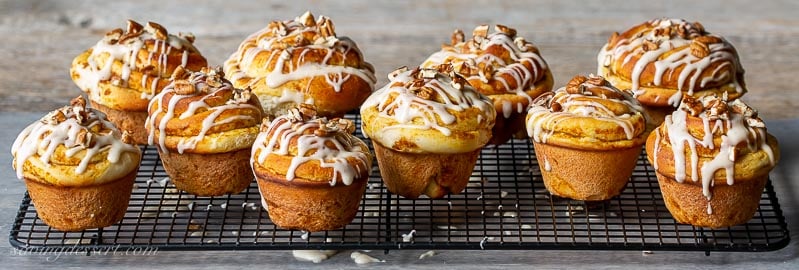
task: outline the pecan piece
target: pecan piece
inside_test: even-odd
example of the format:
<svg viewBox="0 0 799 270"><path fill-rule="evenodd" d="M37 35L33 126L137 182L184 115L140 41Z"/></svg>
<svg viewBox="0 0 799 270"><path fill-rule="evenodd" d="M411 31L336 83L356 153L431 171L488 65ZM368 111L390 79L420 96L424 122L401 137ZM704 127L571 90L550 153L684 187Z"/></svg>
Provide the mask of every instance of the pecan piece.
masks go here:
<svg viewBox="0 0 799 270"><path fill-rule="evenodd" d="M142 31L144 27L140 24L135 21L131 20L128 20L127 23L126 32L129 33L138 33Z"/></svg>
<svg viewBox="0 0 799 270"><path fill-rule="evenodd" d="M559 112L563 110L562 106L559 102L552 100L550 103L550 110L553 112Z"/></svg>
<svg viewBox="0 0 799 270"><path fill-rule="evenodd" d="M484 39L487 37L488 31L488 25L481 25L476 27L473 31L473 38L475 42L479 43Z"/></svg>
<svg viewBox="0 0 799 270"><path fill-rule="evenodd" d="M597 86L604 86L606 85L606 81L602 76L598 76L592 75L585 81L588 83Z"/></svg>
<svg viewBox="0 0 799 270"><path fill-rule="evenodd" d="M693 116L697 116L704 110L702 102L691 96L687 95L683 97L681 107L684 110L689 113Z"/></svg>
<svg viewBox="0 0 799 270"><path fill-rule="evenodd" d="M320 19L321 22L318 23L319 27L319 32L322 36L323 37L327 38L328 37L335 37L335 28L333 22L329 18L325 16L321 16Z"/></svg>
<svg viewBox="0 0 799 270"><path fill-rule="evenodd" d="M306 11L304 14L299 17L297 21L301 22L301 23L307 27L311 27L316 26L316 22L314 17L312 13L310 11Z"/></svg>
<svg viewBox="0 0 799 270"><path fill-rule="evenodd" d="M173 81L173 87L176 94L181 95L190 95L195 93L196 92L196 88L194 84L193 84L187 80L175 80L177 81Z"/></svg>
<svg viewBox="0 0 799 270"><path fill-rule="evenodd" d="M177 66L173 72L171 78L169 79L174 81L176 80L187 79L188 79L191 74L182 66Z"/></svg>
<svg viewBox="0 0 799 270"><path fill-rule="evenodd" d="M337 123L339 129L348 133L351 134L355 131L356 128L353 122L349 120L341 118L337 118L332 121Z"/></svg>
<svg viewBox="0 0 799 270"><path fill-rule="evenodd" d="M106 34L103 39L103 40L109 44L116 44L119 40L120 38L123 34L123 30L119 28L116 28L106 33Z"/></svg>
<svg viewBox="0 0 799 270"><path fill-rule="evenodd" d="M497 24L496 26L495 24L495 31L505 34L510 37L512 38L516 36L517 32L516 29L508 27L504 25Z"/></svg>
<svg viewBox="0 0 799 270"><path fill-rule="evenodd" d="M320 121L319 124L319 128L313 131L316 136L325 137L329 137L333 136L340 131L339 127L339 123L336 121Z"/></svg>
<svg viewBox="0 0 799 270"><path fill-rule="evenodd" d="M691 43L690 47L691 53L694 57L701 58L707 57L710 53L710 51L708 45L702 42L695 39Z"/></svg>
<svg viewBox="0 0 799 270"><path fill-rule="evenodd" d="M657 37L661 37L670 38L671 36L671 27L665 27L663 28L656 28L654 31L654 35Z"/></svg>
<svg viewBox="0 0 799 270"><path fill-rule="evenodd" d="M704 36L700 36L695 38L694 40L705 44L710 44L721 43L722 41L722 39L716 36L706 35Z"/></svg>
<svg viewBox="0 0 799 270"><path fill-rule="evenodd" d="M607 48L609 49L615 47L620 38L619 37L619 33L614 31L608 40L608 44Z"/></svg>
<svg viewBox="0 0 799 270"><path fill-rule="evenodd" d="M585 82L589 79L584 76L580 75L577 75L569 81L566 85L566 92L570 94L582 94L583 91L585 87L583 84Z"/></svg>
<svg viewBox="0 0 799 270"><path fill-rule="evenodd" d="M317 116L317 109L315 105L302 103L297 105L298 112L301 114L303 120L306 121L312 119Z"/></svg>
<svg viewBox="0 0 799 270"><path fill-rule="evenodd" d="M644 40L642 44L642 48L644 52L656 50L659 48L659 44L655 42L648 40Z"/></svg>
<svg viewBox="0 0 799 270"><path fill-rule="evenodd" d="M465 41L465 36L462 30L458 29L456 29L453 33L451 37L451 45L455 46L456 45Z"/></svg>
<svg viewBox="0 0 799 270"><path fill-rule="evenodd" d="M165 28L161 25L157 23L153 22L148 22L146 26L145 27L145 31L149 32L149 33L153 34L154 37L159 40L167 40L168 34L168 33Z"/></svg>

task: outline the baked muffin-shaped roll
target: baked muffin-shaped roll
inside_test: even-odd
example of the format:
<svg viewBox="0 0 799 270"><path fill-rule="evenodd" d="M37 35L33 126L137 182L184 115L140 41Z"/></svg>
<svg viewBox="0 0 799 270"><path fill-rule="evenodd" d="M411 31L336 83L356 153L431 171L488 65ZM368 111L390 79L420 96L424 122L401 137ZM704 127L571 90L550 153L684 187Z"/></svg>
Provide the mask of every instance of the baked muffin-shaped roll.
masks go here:
<svg viewBox="0 0 799 270"><path fill-rule="evenodd" d="M351 121L337 118L331 120L316 117L316 111L312 105L300 104L298 108L290 109L287 115L280 116L269 123L264 123L252 151L252 165L263 201L268 211L270 219L277 225L284 228L311 231L338 229L351 222L355 216L366 186L371 168L373 158L367 146L364 142L352 135L355 127Z"/></svg>
<svg viewBox="0 0 799 270"><path fill-rule="evenodd" d="M347 112L358 108L374 89L376 81L373 66L365 61L361 52L355 42L346 37L336 35L333 21L322 15L317 21L309 11L299 17L288 21L273 21L265 28L247 37L223 65L228 79L238 88L251 88L260 100L267 115L271 117L282 115L298 104L314 104L321 116L342 116Z"/></svg>
<svg viewBox="0 0 799 270"><path fill-rule="evenodd" d="M577 200L593 201L606 200L620 194L628 182L647 136L646 125L647 118L640 103L628 93L619 90L601 77L593 76L586 77L577 75L566 86L538 98L528 113L526 126L529 135L532 139L544 183L548 191L552 194Z"/></svg>
<svg viewBox="0 0 799 270"><path fill-rule="evenodd" d="M154 97L149 105L149 116L146 122L149 144L156 145L164 167L177 189L199 196L216 196L226 194L236 194L247 188L253 179L249 161L251 147L258 133L263 112L257 99L250 91L234 88L229 81L224 79L221 69L204 68L197 72L189 72L178 66L173 75L172 83L165 87L163 91Z"/></svg>
<svg viewBox="0 0 799 270"><path fill-rule="evenodd" d="M474 29L472 39L465 40L464 34L461 30L457 30L452 34L451 45L442 45L442 50L433 54L422 64L422 68L431 68L444 63L451 64L455 72L467 79L474 89L490 98L497 113L496 122L492 132L493 134L490 144L499 145L509 140L515 133L524 131L526 113L533 100L543 93L552 90L553 78L550 70L536 47L522 37L516 36L516 30L502 25L496 25L494 33L488 35L488 25L481 25Z"/></svg>
<svg viewBox="0 0 799 270"><path fill-rule="evenodd" d="M24 180L39 217L48 225L62 231L73 231L110 226L123 218L126 211L141 156L141 150L134 145L127 133L122 133L98 111L87 107L84 99L79 96L71 101L71 106L63 107L48 114L40 120L30 125L19 134L12 147L13 165L18 178Z"/></svg>
<svg viewBox="0 0 799 270"><path fill-rule="evenodd" d="M458 194L465 188L481 149L491 139L491 130L494 124L496 113L489 99L472 88L467 81L452 71L452 66L444 64L435 69L398 69L389 75L389 83L369 97L361 108L362 126L363 133L372 140L382 177L389 191L407 198L416 198L423 194L433 198L440 198L450 193Z"/></svg>
<svg viewBox="0 0 799 270"><path fill-rule="evenodd" d="M678 222L698 226L716 228L742 224L752 218L758 206L769 172L775 167L780 155L779 148L775 137L767 133L765 125L754 110L738 99L729 102L724 96L708 95L700 98L684 97L680 106L674 113L666 117L665 122L650 134L646 144L647 157L655 169L665 204L669 211Z"/></svg>
<svg viewBox="0 0 799 270"><path fill-rule="evenodd" d="M115 29L107 33L105 37L73 60L70 72L73 80L80 89L87 93L93 107L105 113L110 121L114 123L120 130L130 132L136 144L147 144L147 134L144 128L144 123L147 116L147 107L150 99L158 93L169 83L169 79L176 67L181 66L194 71L207 66L207 61L193 45L194 36L190 34L169 34L164 27L156 23L149 22L144 26L130 19L126 29Z"/></svg>
<svg viewBox="0 0 799 270"><path fill-rule="evenodd" d="M652 124L656 126L679 105L680 99L685 95L697 97L714 94L721 95L725 92L730 100L740 97L747 91L744 79L744 70L741 65L736 49L724 38L707 32L699 22L692 23L679 19L663 19L649 21L634 27L620 34L614 33L598 54L598 74L603 76L619 89L632 90L637 99L644 105L653 120Z"/></svg>

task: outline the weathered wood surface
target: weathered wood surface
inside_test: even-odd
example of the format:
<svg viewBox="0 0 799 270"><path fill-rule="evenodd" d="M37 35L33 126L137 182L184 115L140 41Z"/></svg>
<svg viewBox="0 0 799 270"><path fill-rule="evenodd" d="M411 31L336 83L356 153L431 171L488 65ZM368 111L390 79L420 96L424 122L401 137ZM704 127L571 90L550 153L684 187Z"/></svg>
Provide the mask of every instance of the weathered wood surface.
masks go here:
<svg viewBox="0 0 799 270"><path fill-rule="evenodd" d="M794 14L799 8L798 1L670 1L666 2L638 1L592 1L587 3L556 1L360 1L329 2L315 1L184 1L126 1L111 4L104 1L6 1L0 1L0 33L3 37L0 47L0 111L46 111L61 105L80 92L67 75L72 58L99 41L107 30L124 26L126 18L159 22L173 32L194 32L197 36L196 44L212 64L221 64L247 35L264 27L272 19L290 19L307 10L333 18L338 34L349 36L357 42L364 52L366 59L374 65L379 78L378 87L386 83L385 75L396 67L417 65L449 38L450 33L458 27L469 32L475 25L501 23L517 28L520 34L538 45L554 72L557 86L562 86L572 75L596 71L595 55L613 31L621 31L633 25L649 19L666 16L701 21L709 31L725 36L737 47L746 71L746 79L750 92L744 98L768 120L798 117L799 93L794 88L799 58L799 19Z"/></svg>
<svg viewBox="0 0 799 270"><path fill-rule="evenodd" d="M61 106L80 92L67 75L72 58L98 41L107 30L124 26L125 19L160 22L172 31L189 31L197 34L197 45L213 64L221 64L246 35L263 28L271 19L290 19L307 10L334 18L338 33L349 36L359 43L369 61L375 65L381 85L386 83L385 74L397 66L417 64L447 41L452 30L458 28L469 30L479 23L501 23L516 27L521 35L537 43L556 75L556 85L561 85L574 74L594 72L596 52L611 33L652 18L671 16L701 21L710 31L724 35L736 45L748 74L746 78L751 92L744 97L768 119L769 130L780 139L783 158L771 175L794 240L799 232L799 204L794 195L799 193L799 161L794 153L799 150L799 144L790 139L799 132L799 95L793 86L799 64L799 18L794 13L799 10L799 1L603 1L581 2L544 1L429 1L407 3L403 1L350 1L328 2L299 0L266 2L242 1L125 1L117 3L96 0L79 2L67 1L20 1L0 0L0 121L4 128L0 130L0 235L7 235L25 189L23 184L15 179L11 169L10 144L22 128L46 111ZM388 262L369 266L390 269L423 268L503 269L556 268L589 269L695 269L751 269L799 269L799 246L795 242L780 251L761 253L713 253L707 258L700 252L657 252L643 255L640 251L439 251L439 255L423 260L417 258L424 250L391 251L387 256L376 250L370 254ZM357 268L346 251L321 264L297 262L288 251L182 252L161 252L153 256L78 256L64 253L61 257L15 254L7 241L0 241L0 269L44 268L50 266L69 268L95 268L112 266L118 269L157 268L306 269Z"/></svg>

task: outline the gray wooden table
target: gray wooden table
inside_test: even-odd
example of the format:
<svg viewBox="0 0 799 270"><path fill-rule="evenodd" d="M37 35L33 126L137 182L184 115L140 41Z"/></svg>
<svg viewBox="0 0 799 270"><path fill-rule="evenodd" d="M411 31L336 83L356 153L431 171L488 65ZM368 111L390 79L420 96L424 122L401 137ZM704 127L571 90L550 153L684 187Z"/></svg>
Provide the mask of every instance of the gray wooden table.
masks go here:
<svg viewBox="0 0 799 270"><path fill-rule="evenodd" d="M221 64L246 35L263 28L272 19L290 19L308 10L331 17L339 34L349 36L359 44L368 60L376 67L380 86L386 82L385 75L396 67L417 64L449 40L449 35L455 27L470 31L476 24L499 23L517 28L520 34L538 45L553 71L557 87L575 74L595 71L595 53L611 33L652 18L667 16L700 21L711 31L727 37L739 50L750 92L743 98L762 113L771 131L780 139L784 159L771 175L794 239L799 231L799 204L794 195L799 193L799 157L795 154L799 144L792 139L799 133L799 92L794 90L799 62L799 19L794 14L799 8L798 1L614 1L574 2L552 1L421 1L408 3L400 1L280 1L253 3L246 1L123 1L113 4L102 1L0 1L0 99L0 192L0 235L7 235L25 189L23 184L16 180L11 169L10 144L22 128L45 112L64 104L80 92L69 79L68 71L72 58L98 41L107 30L123 26L126 19L159 22L172 31L187 31L197 34L196 44L212 64ZM417 259L423 251L393 251L387 255L375 250L370 255L387 261L379 266L390 269L456 267L469 269L548 268L699 268L706 269L736 267L787 269L799 269L799 245L794 241L785 249L763 253L712 253L709 258L700 252L657 252L648 254L637 251L456 251L438 250L438 255L422 260ZM6 241L0 241L0 268L38 268L53 266L89 268L111 266L122 268L163 267L182 268L209 267L251 268L256 267L301 268L357 268L345 251L320 264L295 261L289 251L161 252L148 256L95 256L18 254Z"/></svg>

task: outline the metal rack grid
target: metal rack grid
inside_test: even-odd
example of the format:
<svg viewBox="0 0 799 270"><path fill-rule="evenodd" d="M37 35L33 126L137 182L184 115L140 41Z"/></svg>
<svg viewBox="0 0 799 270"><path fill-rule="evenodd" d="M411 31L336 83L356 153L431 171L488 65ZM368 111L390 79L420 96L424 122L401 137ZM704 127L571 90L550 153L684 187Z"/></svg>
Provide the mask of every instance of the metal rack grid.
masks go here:
<svg viewBox="0 0 799 270"><path fill-rule="evenodd" d="M353 221L343 229L311 233L281 229L274 226L262 206L256 183L240 194L215 197L197 197L176 190L167 178L154 147L143 147L144 154L127 212L123 220L116 225L79 232L63 232L50 228L39 219L28 195L24 196L10 234L11 246L28 251L38 252L68 247L73 251L94 251L112 248L175 250L288 249L559 249L626 250L737 251L769 251L785 247L790 240L786 224L771 183L767 183L757 213L747 224L720 229L710 229L677 224L665 208L653 170L642 153L629 184L621 195L604 202L590 203L553 197L544 189L532 144L525 140L513 140L497 147L483 149L466 190L462 193L435 200L427 199L409 200L389 193L382 184L376 163L357 215ZM354 115L348 115L360 127L360 118ZM363 137L358 127L356 135Z"/></svg>

